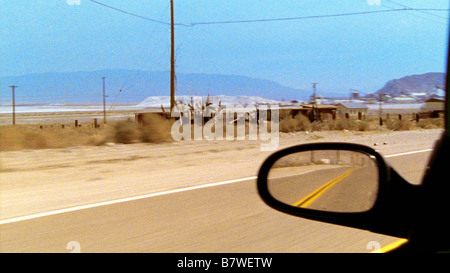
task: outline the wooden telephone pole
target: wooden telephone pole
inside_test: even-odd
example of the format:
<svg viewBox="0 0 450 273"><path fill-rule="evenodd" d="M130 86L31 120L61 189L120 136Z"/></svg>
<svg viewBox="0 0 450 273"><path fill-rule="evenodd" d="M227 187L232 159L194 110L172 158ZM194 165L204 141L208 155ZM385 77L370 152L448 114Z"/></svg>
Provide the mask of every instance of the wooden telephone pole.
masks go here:
<svg viewBox="0 0 450 273"><path fill-rule="evenodd" d="M12 88L12 120L13 118L12 122L14 126L15 124L15 88L19 86L11 85L13 86L8 86Z"/></svg>
<svg viewBox="0 0 450 273"><path fill-rule="evenodd" d="M313 93L311 101L312 101L312 104L315 104L316 102L316 85L319 83L312 83L313 87Z"/></svg>
<svg viewBox="0 0 450 273"><path fill-rule="evenodd" d="M104 120L103 118L103 123L106 124L106 108L105 103L106 105L106 101L105 96L106 98L105 91L105 77L102 77L103 81L103 114Z"/></svg>
<svg viewBox="0 0 450 273"><path fill-rule="evenodd" d="M171 10L171 65L170 86L170 111L173 111L172 110L175 105L175 46L174 25L174 11L173 0L170 0Z"/></svg>

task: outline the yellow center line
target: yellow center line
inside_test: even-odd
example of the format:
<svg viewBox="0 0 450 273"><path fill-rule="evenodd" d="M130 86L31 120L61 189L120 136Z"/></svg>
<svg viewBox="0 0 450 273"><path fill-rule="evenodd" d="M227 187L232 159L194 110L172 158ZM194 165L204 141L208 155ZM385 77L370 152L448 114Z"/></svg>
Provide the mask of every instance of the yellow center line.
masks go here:
<svg viewBox="0 0 450 273"><path fill-rule="evenodd" d="M335 184L351 174L351 173L357 169L359 169L359 167L350 170L346 172L340 176L328 182L304 198L297 202L292 205L300 207L305 208L308 206L325 192Z"/></svg>
<svg viewBox="0 0 450 273"><path fill-rule="evenodd" d="M374 250L369 253L386 253L391 251L399 247L408 242L408 240L406 239L400 239L383 247L377 250Z"/></svg>
<svg viewBox="0 0 450 273"><path fill-rule="evenodd" d="M305 208L318 198L330 188L334 185L348 176L354 171L360 168L360 167L349 170L340 176L328 182L304 198L297 202L292 205L300 207ZM403 245L409 241L406 239L400 239L387 245L379 249L371 251L371 253L386 253L391 251Z"/></svg>

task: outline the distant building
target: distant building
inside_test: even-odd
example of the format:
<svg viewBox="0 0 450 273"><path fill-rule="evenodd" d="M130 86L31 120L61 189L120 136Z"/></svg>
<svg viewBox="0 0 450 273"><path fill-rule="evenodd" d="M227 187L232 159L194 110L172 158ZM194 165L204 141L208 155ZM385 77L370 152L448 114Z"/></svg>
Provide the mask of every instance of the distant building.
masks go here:
<svg viewBox="0 0 450 273"><path fill-rule="evenodd" d="M341 102L336 105L337 109L337 114L340 115L344 115L348 114L350 116L366 115L369 109L367 105L363 103L353 102Z"/></svg>
<svg viewBox="0 0 450 273"><path fill-rule="evenodd" d="M423 108L422 109L423 112L429 112L440 111L444 111L445 106L445 102L444 97L438 96L431 96L430 98L426 100Z"/></svg>
<svg viewBox="0 0 450 273"><path fill-rule="evenodd" d="M303 111L304 109L304 114L309 117L310 121L316 121L330 119L335 119L336 117L336 111L337 107L333 105L317 104L302 104Z"/></svg>
<svg viewBox="0 0 450 273"><path fill-rule="evenodd" d="M355 89L355 91L351 91L350 94L350 99L359 99L359 91L358 93Z"/></svg>
<svg viewBox="0 0 450 273"><path fill-rule="evenodd" d="M428 97L425 101L424 105L422 109L423 112L441 112L445 110L445 91L439 86L435 86L435 87L432 92L430 92Z"/></svg>

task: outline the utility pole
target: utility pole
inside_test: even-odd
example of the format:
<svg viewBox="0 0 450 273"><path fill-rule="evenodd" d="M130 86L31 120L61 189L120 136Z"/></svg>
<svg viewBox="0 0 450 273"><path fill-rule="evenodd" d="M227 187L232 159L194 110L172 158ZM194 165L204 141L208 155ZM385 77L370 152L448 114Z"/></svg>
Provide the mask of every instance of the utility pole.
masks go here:
<svg viewBox="0 0 450 273"><path fill-rule="evenodd" d="M13 86L8 86L12 88L12 120L14 126L15 124L15 88L19 86L11 85Z"/></svg>
<svg viewBox="0 0 450 273"><path fill-rule="evenodd" d="M381 126L383 125L382 114L382 101L384 94L380 93L379 96L379 125Z"/></svg>
<svg viewBox="0 0 450 273"><path fill-rule="evenodd" d="M172 110L175 105L175 46L174 25L174 11L173 0L170 0L171 10L171 65L170 86L170 110L172 113Z"/></svg>
<svg viewBox="0 0 450 273"><path fill-rule="evenodd" d="M319 83L312 83L313 87L313 91L312 102L314 105L316 102L316 85Z"/></svg>
<svg viewBox="0 0 450 273"><path fill-rule="evenodd" d="M105 101L106 103L105 96L105 77L102 77L103 81L103 116L104 118L103 123L106 124L106 108L105 103L106 105Z"/></svg>

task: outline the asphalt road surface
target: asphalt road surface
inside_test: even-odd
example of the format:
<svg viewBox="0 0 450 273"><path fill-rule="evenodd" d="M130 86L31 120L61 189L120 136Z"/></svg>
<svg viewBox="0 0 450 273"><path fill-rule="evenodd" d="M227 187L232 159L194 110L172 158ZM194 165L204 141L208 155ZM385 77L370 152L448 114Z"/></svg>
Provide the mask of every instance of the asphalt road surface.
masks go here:
<svg viewBox="0 0 450 273"><path fill-rule="evenodd" d="M297 207L307 208L325 211L340 212L361 212L369 210L375 203L378 190L377 180L378 182L377 168L373 166L346 166L330 165L317 170L308 171L308 167L300 167L299 169L302 173L274 178L269 178L268 183L271 194L278 200L284 203Z"/></svg>
<svg viewBox="0 0 450 273"><path fill-rule="evenodd" d="M256 192L255 177L247 177L242 179L167 191L158 193L63 209L0 220L0 252L174 252L370 252L373 241L383 246L395 242L399 239L354 229L301 219L278 212L268 207L261 201ZM430 150L412 151L404 153L391 155L387 158L403 175L414 183L420 182L424 165L429 157Z"/></svg>

